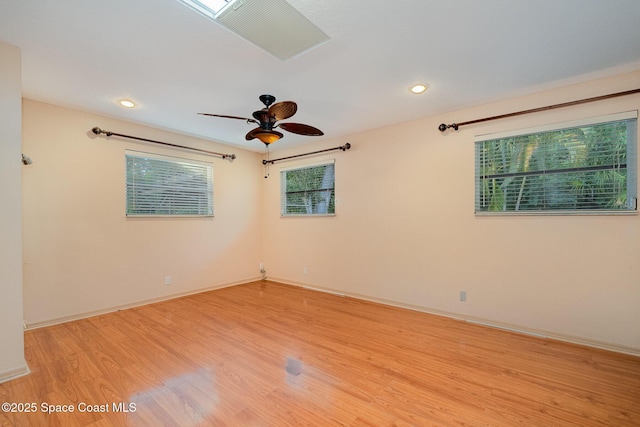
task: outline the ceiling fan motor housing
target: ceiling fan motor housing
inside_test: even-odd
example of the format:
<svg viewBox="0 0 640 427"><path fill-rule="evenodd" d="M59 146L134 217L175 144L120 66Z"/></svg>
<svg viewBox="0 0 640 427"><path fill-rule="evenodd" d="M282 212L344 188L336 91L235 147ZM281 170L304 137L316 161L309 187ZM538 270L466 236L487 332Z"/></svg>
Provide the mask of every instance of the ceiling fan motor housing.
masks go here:
<svg viewBox="0 0 640 427"><path fill-rule="evenodd" d="M269 130L273 129L274 123L275 125L276 120L269 112L267 108L260 110L256 111L252 114L254 118L258 121L261 128L265 130Z"/></svg>

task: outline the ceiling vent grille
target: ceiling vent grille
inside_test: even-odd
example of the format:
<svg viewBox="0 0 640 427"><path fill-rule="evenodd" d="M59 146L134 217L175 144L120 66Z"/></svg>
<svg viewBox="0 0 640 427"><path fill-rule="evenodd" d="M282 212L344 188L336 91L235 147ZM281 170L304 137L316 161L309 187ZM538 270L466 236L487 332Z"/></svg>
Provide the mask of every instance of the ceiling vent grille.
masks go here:
<svg viewBox="0 0 640 427"><path fill-rule="evenodd" d="M290 59L324 43L330 39L324 32L284 0L236 0L228 5L217 14L215 18L217 22L276 57L282 60Z"/></svg>

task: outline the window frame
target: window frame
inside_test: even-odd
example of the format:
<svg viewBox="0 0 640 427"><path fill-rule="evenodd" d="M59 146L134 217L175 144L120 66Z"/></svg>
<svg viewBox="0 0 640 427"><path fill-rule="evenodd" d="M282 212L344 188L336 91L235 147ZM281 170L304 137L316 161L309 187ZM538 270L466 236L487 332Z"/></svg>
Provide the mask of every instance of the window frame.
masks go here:
<svg viewBox="0 0 640 427"><path fill-rule="evenodd" d="M518 130L480 135L474 136L474 161L475 165L474 176L475 183L474 198L474 212L476 216L495 216L512 215L516 216L527 215L563 215L567 216L578 215L638 215L637 194L638 166L637 162L638 150L638 131L637 127L638 111L634 110L583 119L557 123ZM497 211L479 210L479 201L481 197L482 177L480 161L480 147L482 143L489 141L543 133L613 123L632 119L634 135L627 137L626 156L626 163L627 177L626 181L627 207L616 209L561 209L509 211Z"/></svg>
<svg viewBox="0 0 640 427"><path fill-rule="evenodd" d="M125 216L128 218L178 218L182 217L189 218L209 218L214 216L214 190L213 163L204 161L187 158L130 150L125 150ZM129 158L136 158L148 160L166 162L185 165L189 167L202 168L206 175L206 189L199 188L200 191L206 191L207 199L206 213L197 213L193 214L183 213L137 213L128 207L130 203ZM166 190L176 190L169 186L162 188Z"/></svg>
<svg viewBox="0 0 640 427"><path fill-rule="evenodd" d="M336 215L336 198L335 194L336 188L336 182L335 159L330 159L309 163L300 164L293 166L280 168L280 216L283 217L330 217ZM287 194L286 189L287 181L286 174L298 170L306 170L314 168L329 166L333 165L333 182L332 195L329 202L328 209L333 201L333 212L321 213L286 213L286 196ZM330 190L326 189L319 188L319 189L308 190L320 192Z"/></svg>

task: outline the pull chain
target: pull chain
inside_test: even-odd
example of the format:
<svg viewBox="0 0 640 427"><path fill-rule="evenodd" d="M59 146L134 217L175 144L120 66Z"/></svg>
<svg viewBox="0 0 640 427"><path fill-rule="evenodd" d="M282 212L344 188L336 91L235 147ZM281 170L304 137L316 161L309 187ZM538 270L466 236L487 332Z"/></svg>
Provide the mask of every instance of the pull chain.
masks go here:
<svg viewBox="0 0 640 427"><path fill-rule="evenodd" d="M269 168L269 145L267 144L265 144L265 156L266 162L264 166L265 166L265 174L264 179L268 178L270 173Z"/></svg>

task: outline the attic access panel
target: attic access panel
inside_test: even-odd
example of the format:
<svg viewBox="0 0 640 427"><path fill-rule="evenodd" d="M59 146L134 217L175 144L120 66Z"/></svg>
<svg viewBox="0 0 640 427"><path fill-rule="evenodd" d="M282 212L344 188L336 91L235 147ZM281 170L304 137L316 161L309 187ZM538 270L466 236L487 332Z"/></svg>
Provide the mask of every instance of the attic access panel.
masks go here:
<svg viewBox="0 0 640 427"><path fill-rule="evenodd" d="M286 1L282 0L231 0L221 7L220 4L225 0L179 0L199 13L213 20L248 41L281 60L287 60L310 50L330 40L330 37Z"/></svg>

